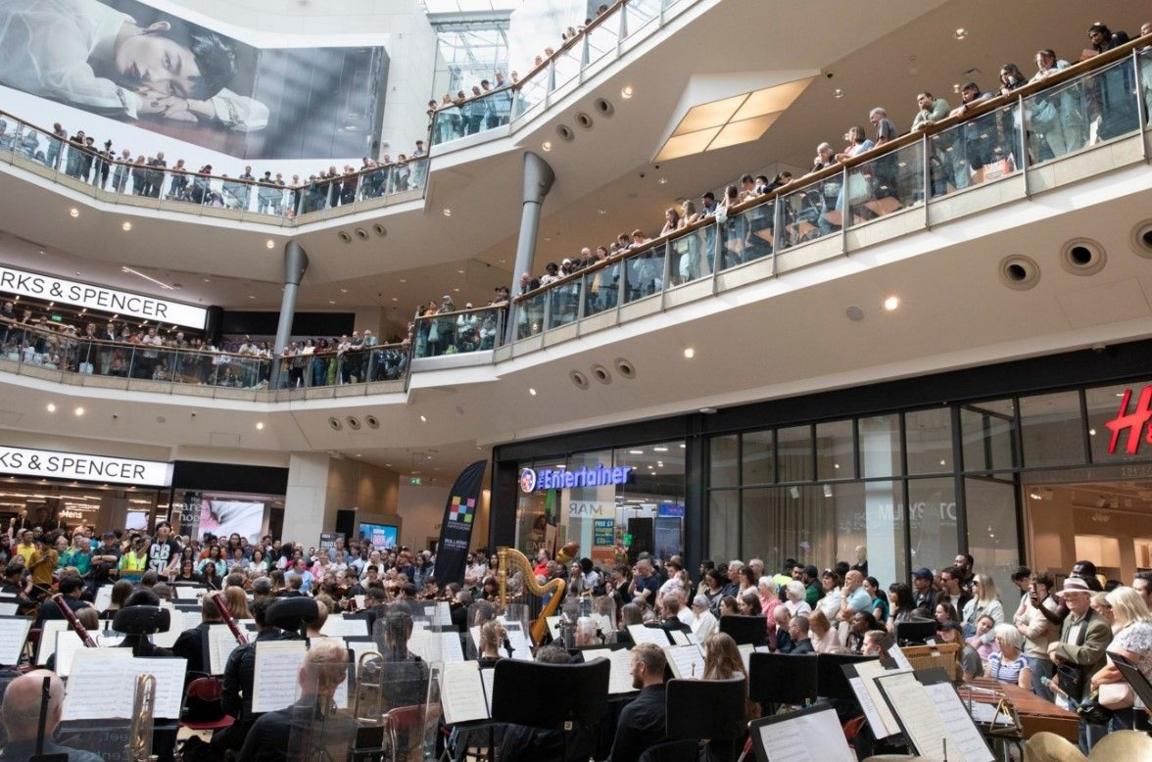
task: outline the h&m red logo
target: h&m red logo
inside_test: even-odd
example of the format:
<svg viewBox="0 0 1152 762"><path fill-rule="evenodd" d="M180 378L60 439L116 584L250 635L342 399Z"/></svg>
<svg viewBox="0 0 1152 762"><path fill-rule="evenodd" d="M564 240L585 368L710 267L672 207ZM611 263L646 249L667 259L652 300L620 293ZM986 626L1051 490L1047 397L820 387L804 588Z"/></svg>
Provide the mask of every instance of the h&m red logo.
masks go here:
<svg viewBox="0 0 1152 762"><path fill-rule="evenodd" d="M1132 389L1126 389L1123 393L1121 403L1116 417L1105 424L1112 432L1107 451L1110 455L1116 452L1122 431L1127 433L1124 451L1130 455L1136 455L1142 438L1152 445L1152 427L1149 423L1152 418L1152 384L1143 389L1133 411L1129 413L1128 409L1132 394Z"/></svg>

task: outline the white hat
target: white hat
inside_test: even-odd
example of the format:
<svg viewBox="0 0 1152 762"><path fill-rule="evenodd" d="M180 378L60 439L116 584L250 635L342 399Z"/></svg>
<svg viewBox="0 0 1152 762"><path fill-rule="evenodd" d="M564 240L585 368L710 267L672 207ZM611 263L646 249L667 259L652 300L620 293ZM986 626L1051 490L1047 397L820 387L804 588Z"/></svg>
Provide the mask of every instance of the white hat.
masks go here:
<svg viewBox="0 0 1152 762"><path fill-rule="evenodd" d="M1069 577L1064 580L1063 589L1055 592L1054 595L1057 597L1062 597L1068 593L1090 593L1094 592L1089 587L1086 581L1077 577Z"/></svg>

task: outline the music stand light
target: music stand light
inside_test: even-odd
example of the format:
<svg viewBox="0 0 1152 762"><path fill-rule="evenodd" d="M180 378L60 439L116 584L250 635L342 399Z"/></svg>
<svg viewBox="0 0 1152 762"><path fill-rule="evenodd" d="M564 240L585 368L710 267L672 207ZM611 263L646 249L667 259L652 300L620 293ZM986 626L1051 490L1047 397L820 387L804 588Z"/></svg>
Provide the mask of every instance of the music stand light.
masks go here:
<svg viewBox="0 0 1152 762"><path fill-rule="evenodd" d="M814 654L785 654L752 652L749 661L749 696L751 700L764 704L804 705L818 696L818 656Z"/></svg>
<svg viewBox="0 0 1152 762"><path fill-rule="evenodd" d="M669 740L690 739L711 739L715 759L735 759L736 743L742 739L746 731L745 712L746 683L742 676L725 680L675 679L668 681L666 691L666 733Z"/></svg>
<svg viewBox="0 0 1152 762"><path fill-rule="evenodd" d="M763 616L725 615L720 618L719 625L719 631L730 635L738 645L748 644L761 645L767 641L767 619Z"/></svg>

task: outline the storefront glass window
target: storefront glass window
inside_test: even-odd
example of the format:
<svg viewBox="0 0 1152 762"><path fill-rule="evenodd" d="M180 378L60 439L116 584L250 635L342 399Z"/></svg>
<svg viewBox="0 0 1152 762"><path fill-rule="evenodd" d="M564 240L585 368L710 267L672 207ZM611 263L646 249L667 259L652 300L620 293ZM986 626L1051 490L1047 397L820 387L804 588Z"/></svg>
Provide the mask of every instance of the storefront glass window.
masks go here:
<svg viewBox="0 0 1152 762"><path fill-rule="evenodd" d="M855 462L853 424L851 420L820 423L816 427L816 445L817 479L822 480L849 479L855 478Z"/></svg>
<svg viewBox="0 0 1152 762"><path fill-rule="evenodd" d="M878 580L896 580L905 578L904 545L904 509L900 483L889 481L868 481L842 484L824 485L821 491L825 501L833 506L835 514L835 532L829 543L831 554L821 561L826 564L843 560L855 565L867 561L869 575L876 576Z"/></svg>
<svg viewBox="0 0 1152 762"><path fill-rule="evenodd" d="M1115 436L1106 424L1121 415L1135 412L1143 389L1152 385L1152 381L1106 387L1100 387L1086 390L1087 416L1088 431L1093 463L1113 463L1152 459L1152 444L1147 439L1147 426L1131 431L1121 430ZM1122 411L1121 406L1124 401L1125 392L1129 392L1128 407ZM1129 452L1130 445L1134 445L1136 453ZM1112 443L1114 435L1116 440L1114 447ZM1113 452L1109 453L1110 446Z"/></svg>
<svg viewBox="0 0 1152 762"><path fill-rule="evenodd" d="M738 434L713 437L710 442L710 457L711 461L710 486L717 488L738 486L740 482L739 463Z"/></svg>
<svg viewBox="0 0 1152 762"><path fill-rule="evenodd" d="M809 481L813 480L812 434L810 425L778 429L776 433L777 439L777 451L779 482L790 482Z"/></svg>
<svg viewBox="0 0 1152 762"><path fill-rule="evenodd" d="M736 490L710 491L708 539L708 556L715 560L729 560L739 557L739 534L740 492Z"/></svg>
<svg viewBox="0 0 1152 762"><path fill-rule="evenodd" d="M953 469L951 410L945 407L913 411L905 413L905 431L909 475L949 472Z"/></svg>
<svg viewBox="0 0 1152 762"><path fill-rule="evenodd" d="M951 565L958 549L958 509L955 496L955 479L949 478L914 479L908 481L911 554L912 569L923 567L936 570Z"/></svg>
<svg viewBox="0 0 1152 762"><path fill-rule="evenodd" d="M1024 466L1030 468L1060 465L1072 465L1085 463L1084 442L1084 427L1081 415L1079 394L1074 391L1020 398L1020 408L1024 461Z"/></svg>
<svg viewBox="0 0 1152 762"><path fill-rule="evenodd" d="M975 568L991 575L1003 591L1009 589L1011 571L1020 564L1017 521L1016 490L1013 480L976 477L967 477L965 481L965 495L969 552L974 558Z"/></svg>
<svg viewBox="0 0 1152 762"><path fill-rule="evenodd" d="M1011 400L997 400L962 406L960 412L963 440L964 470L968 472L986 472L1009 469L1017 465L1016 451L1014 439L1015 425L1015 403Z"/></svg>
<svg viewBox="0 0 1152 762"><path fill-rule="evenodd" d="M774 453L772 441L772 430L746 433L742 435L743 452L742 457L743 462L742 483L748 485L768 484L774 482Z"/></svg>
<svg viewBox="0 0 1152 762"><path fill-rule="evenodd" d="M899 428L899 416L895 414L875 416L858 419L861 471L861 476L865 478L886 477L902 474L902 458Z"/></svg>

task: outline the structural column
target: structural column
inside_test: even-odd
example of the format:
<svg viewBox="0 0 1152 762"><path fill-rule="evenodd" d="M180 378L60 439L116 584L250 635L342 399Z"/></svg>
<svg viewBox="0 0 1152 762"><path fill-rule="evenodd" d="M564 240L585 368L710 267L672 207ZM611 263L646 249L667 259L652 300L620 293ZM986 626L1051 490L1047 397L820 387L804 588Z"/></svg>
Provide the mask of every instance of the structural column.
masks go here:
<svg viewBox="0 0 1152 762"><path fill-rule="evenodd" d="M542 205L554 182L555 176L551 167L539 156L532 152L525 152L524 160L522 214L510 295L514 296L520 293L520 278L523 273L530 273L535 251ZM515 326L514 311L510 306L508 321L506 328L506 338L509 343L515 339Z"/></svg>
<svg viewBox="0 0 1152 762"><path fill-rule="evenodd" d="M308 257L300 244L294 239L285 244L284 255L284 285L276 335L271 370L271 388L279 388L281 371L280 357L289 340L294 319L296 300L300 284L308 266Z"/></svg>

